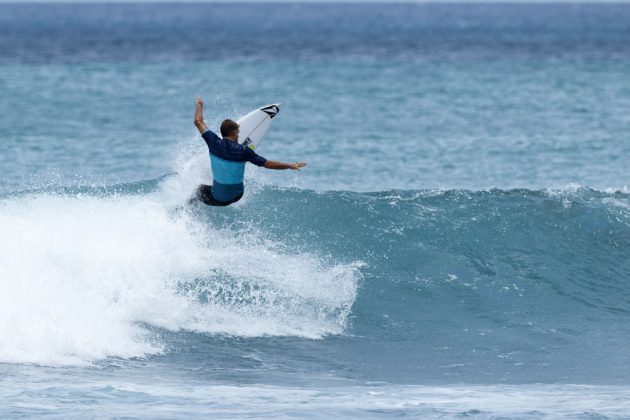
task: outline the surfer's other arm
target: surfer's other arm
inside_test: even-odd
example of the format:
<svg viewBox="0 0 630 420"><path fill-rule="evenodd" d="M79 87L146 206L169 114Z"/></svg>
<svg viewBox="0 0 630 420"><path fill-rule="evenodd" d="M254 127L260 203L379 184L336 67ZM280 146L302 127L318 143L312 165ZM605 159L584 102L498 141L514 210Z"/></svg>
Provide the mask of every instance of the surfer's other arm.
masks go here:
<svg viewBox="0 0 630 420"><path fill-rule="evenodd" d="M249 147L243 146L245 150L246 155L245 159L251 163L257 166L262 167L269 169L283 170L288 169L298 170L306 165L306 163L287 163L265 159L265 158L259 155L253 150Z"/></svg>
<svg viewBox="0 0 630 420"><path fill-rule="evenodd" d="M285 163L276 161L268 160L267 160L263 166L268 169L284 170L286 169L299 170L303 167L307 164L302 162L294 163Z"/></svg>
<svg viewBox="0 0 630 420"><path fill-rule="evenodd" d="M208 128L203 119L203 102L201 98L197 96L196 101L196 106L194 122L195 125L198 129L201 134L203 134Z"/></svg>

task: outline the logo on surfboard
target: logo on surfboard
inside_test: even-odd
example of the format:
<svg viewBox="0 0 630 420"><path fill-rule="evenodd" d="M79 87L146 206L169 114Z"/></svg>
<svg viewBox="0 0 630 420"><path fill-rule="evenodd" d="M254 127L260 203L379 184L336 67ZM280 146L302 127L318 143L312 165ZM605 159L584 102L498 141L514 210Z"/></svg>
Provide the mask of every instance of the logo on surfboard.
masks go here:
<svg viewBox="0 0 630 420"><path fill-rule="evenodd" d="M274 105L269 105L269 106L259 109L264 112L270 116L270 118L274 118L275 116L279 111L279 110L278 106Z"/></svg>

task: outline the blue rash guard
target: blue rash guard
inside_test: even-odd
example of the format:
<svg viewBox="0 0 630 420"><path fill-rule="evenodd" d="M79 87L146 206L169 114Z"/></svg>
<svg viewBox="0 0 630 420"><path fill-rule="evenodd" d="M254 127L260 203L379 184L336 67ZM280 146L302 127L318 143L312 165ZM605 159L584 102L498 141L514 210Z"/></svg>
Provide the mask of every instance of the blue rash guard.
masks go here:
<svg viewBox="0 0 630 420"><path fill-rule="evenodd" d="M212 196L217 200L225 202L229 201L243 194L244 190L243 179L244 175L245 163L250 162L260 167L264 165L267 160L254 152L251 148L237 143L228 139L221 139L214 133L208 129L202 135L209 149L212 173L213 177Z"/></svg>

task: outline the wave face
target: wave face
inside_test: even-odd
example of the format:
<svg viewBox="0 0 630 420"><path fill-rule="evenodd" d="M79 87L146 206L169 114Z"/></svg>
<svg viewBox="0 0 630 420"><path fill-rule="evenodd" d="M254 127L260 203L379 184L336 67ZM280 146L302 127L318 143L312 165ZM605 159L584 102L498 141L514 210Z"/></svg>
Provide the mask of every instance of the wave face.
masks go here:
<svg viewBox="0 0 630 420"><path fill-rule="evenodd" d="M627 381L627 323L630 312L630 259L630 201L627 193L609 193L569 186L563 190L413 191L392 191L376 193L329 192L321 194L296 190L264 190L256 199L233 212L213 213L213 222L226 227L245 222L296 249L301 247L345 261L364 261L363 280L353 307L353 320L346 343L350 354L343 362L366 366L381 379L411 381L422 379L481 382L506 380L527 381ZM253 209L265 209L256 215Z"/></svg>
<svg viewBox="0 0 630 420"><path fill-rule="evenodd" d="M252 185L244 200L228 208L211 208L198 204L181 205L193 192L181 186L188 173L107 190L81 189L19 193L3 197L0 203L0 278L0 361L56 365L83 364L114 357L127 358L159 353L176 354L183 342L195 343L202 337L222 337L249 340L271 336L287 338L258 348L261 354L298 363L306 348L317 356L307 369L328 371L332 364L356 378L407 382L428 381L600 381L625 382L628 375L626 351L630 296L630 195L620 192L603 192L571 186L563 190L393 191L375 193L325 192ZM258 341L246 341L248 346L260 346Z"/></svg>

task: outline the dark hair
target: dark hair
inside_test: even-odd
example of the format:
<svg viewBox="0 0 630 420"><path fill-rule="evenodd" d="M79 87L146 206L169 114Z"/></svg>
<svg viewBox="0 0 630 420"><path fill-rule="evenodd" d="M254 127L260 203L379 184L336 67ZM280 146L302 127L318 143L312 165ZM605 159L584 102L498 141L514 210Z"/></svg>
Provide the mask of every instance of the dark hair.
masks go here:
<svg viewBox="0 0 630 420"><path fill-rule="evenodd" d="M228 119L227 119L222 122L220 129L221 134L223 137L227 137L231 136L234 132L238 130L239 126L235 121Z"/></svg>

